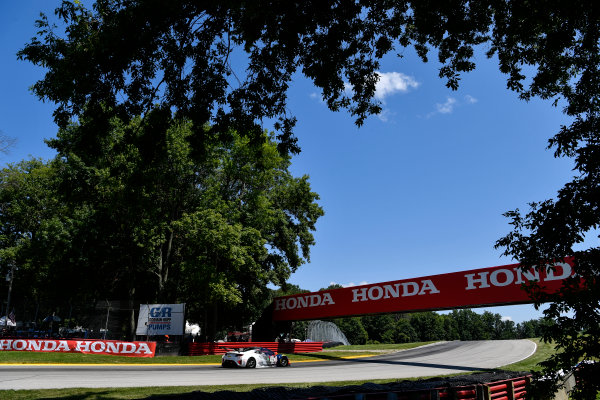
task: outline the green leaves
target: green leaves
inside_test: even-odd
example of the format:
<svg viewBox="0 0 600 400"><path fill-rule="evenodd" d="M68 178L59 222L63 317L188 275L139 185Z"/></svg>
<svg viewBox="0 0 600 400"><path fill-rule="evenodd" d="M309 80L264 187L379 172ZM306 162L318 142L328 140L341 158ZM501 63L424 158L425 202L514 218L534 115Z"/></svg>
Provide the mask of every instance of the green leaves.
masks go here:
<svg viewBox="0 0 600 400"><path fill-rule="evenodd" d="M381 57L411 45L424 62L435 49L441 66L439 74L449 88L457 89L462 74L475 68L474 48L486 43L488 57L498 56L499 70L507 75L507 87L526 101L534 97L564 101L563 112L573 119L548 142L558 156L573 157L578 175L558 193L558 199L540 203L524 216L515 211L508 214L514 230L496 244L528 266L574 254L588 291L596 294L599 259L597 241L584 251L572 250L587 235L595 235L599 225L600 173L598 134L600 117L600 20L597 1L518 2L453 0L442 2L379 1L329 2L201 2L189 0L172 2L98 0L90 11L77 2L63 2L55 13L63 21L60 32L44 15L37 23L40 32L17 56L47 69L46 76L32 87L35 95L58 104L53 117L63 130L51 144L63 158L58 165L61 188L74 215L84 216L80 258L113 272L124 264L133 276L116 272L116 282L139 279L150 269L159 280L159 293L177 293L175 287L167 288L169 266L188 264L184 233L174 236L174 225L184 214L193 215L199 210L213 210L228 227L241 227L237 248L245 248L261 271L241 296L257 296L258 282L281 283L308 258L314 224L322 212L305 179L290 177L286 155L300 151L293 134L295 120L287 108L287 91L295 73L300 71L319 88L330 110L348 109L360 126L369 115L382 110L374 95ZM560 320L566 333L579 326L594 326L583 311L590 312L593 319L599 317L598 296L592 296L593 309L586 308L568 286L548 312L554 316L562 309L576 310L574 320ZM264 119L276 120L277 138L266 137L261 126ZM248 64L244 74L234 72L232 59L237 51ZM117 261L98 262L104 254L121 253ZM219 291L233 293L234 287L220 282ZM585 347L586 355L600 356L596 347ZM96 243L98 254L88 249L90 242ZM557 330L554 339L567 343Z"/></svg>
<svg viewBox="0 0 600 400"><path fill-rule="evenodd" d="M45 262L42 277L50 276L68 283L72 275L86 277L78 289L69 291L69 295L91 301L108 298L148 302L187 302L189 318L204 322L206 332L215 332L233 323L250 322L259 315L268 300L268 284L283 285L293 271L308 259L316 222L323 213L306 177L295 178L289 173L290 158L279 154L274 137L263 133L259 145L231 130L227 134L230 140L204 143L202 153L194 152L190 141L195 128L190 121L171 119L169 111L156 107L144 117L125 122L114 116L106 126L97 125L95 120L85 120L62 129L52 144L60 154L50 165L32 161L5 171L0 193L5 229L3 236L5 254L24 237L28 246L34 239L39 253L27 253L33 266ZM68 301L62 296L57 296L56 302ZM100 131L91 135L92 126ZM50 291L42 287L40 293Z"/></svg>
<svg viewBox="0 0 600 400"><path fill-rule="evenodd" d="M202 271L203 279L185 284L196 287L195 291L204 291L206 300L195 305L206 313L212 313L210 305L215 301L222 310L226 310L233 315L243 315L243 320L248 321L258 316L268 299L267 284L283 285L292 272L309 257L309 247L315 242L312 234L316 221L323 213L316 201L319 197L311 192L307 178L293 178L288 171L289 159L279 154L274 138L264 135L261 146L254 146L248 138L243 137L231 131L232 142L226 147L216 145L207 149L204 173L200 182L195 203L173 225L176 235L183 241L179 254L184 263L186 274Z"/></svg>

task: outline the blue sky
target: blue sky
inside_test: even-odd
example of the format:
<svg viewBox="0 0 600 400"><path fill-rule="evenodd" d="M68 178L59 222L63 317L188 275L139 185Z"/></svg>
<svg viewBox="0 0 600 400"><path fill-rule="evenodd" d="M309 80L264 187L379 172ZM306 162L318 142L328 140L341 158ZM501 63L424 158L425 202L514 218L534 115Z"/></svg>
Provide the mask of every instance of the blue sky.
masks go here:
<svg viewBox="0 0 600 400"><path fill-rule="evenodd" d="M551 198L572 175L570 160L557 160L546 148L548 139L567 121L558 108L539 100L524 102L506 88L506 81L494 60L487 60L483 50L477 54L477 70L463 76L458 92L449 90L437 76L439 65L433 61L425 65L409 50L402 50L403 58L389 57L383 61L377 96L383 102L383 115L370 117L360 129L356 127L351 116L345 112L333 113L327 109L315 87L299 75L290 89L289 109L298 119L296 131L303 152L294 159L292 169L295 175L308 174L313 188L320 196L325 215L317 224L316 243L311 254L311 263L303 266L291 277L291 282L309 290L317 290L334 282L345 285L382 282L513 263L510 259L500 257L501 251L493 248L495 241L511 230L502 212L518 208L525 211L528 202ZM43 73L42 69L16 59L16 53L35 33L34 22L40 11L51 12L59 2L38 0L23 2L1 2L0 8L0 130L6 135L18 139L8 155L0 155L1 165L30 157L51 158L53 153L42 140L57 134L52 119L53 105L40 101L27 90ZM531 305L487 308L517 322L541 316Z"/></svg>

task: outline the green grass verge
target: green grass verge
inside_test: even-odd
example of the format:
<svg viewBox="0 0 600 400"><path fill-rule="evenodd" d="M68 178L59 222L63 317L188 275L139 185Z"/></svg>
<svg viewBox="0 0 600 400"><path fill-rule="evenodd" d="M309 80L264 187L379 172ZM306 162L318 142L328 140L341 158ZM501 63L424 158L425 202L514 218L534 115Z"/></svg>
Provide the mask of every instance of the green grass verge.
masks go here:
<svg viewBox="0 0 600 400"><path fill-rule="evenodd" d="M161 364L185 365L220 364L221 360L221 356L217 355L186 357L168 357L146 358L123 357L119 356L84 354L37 353L19 352L15 352L9 356L0 351L0 364L111 364L117 365L122 364L154 365ZM350 357L357 357L377 355L382 353L371 351L361 351L357 352L343 351L333 351L329 352L298 354L292 354L288 356L292 362L313 361L320 361L345 358Z"/></svg>
<svg viewBox="0 0 600 400"><path fill-rule="evenodd" d="M195 356L168 356L149 358L144 358L91 354L63 353L22 352L0 351L0 364L120 364L216 364L221 362L221 355ZM340 346L322 352L298 354L287 354L291 361L314 361L336 359L380 354L380 351L390 351L414 348L431 342L413 343L389 345Z"/></svg>
<svg viewBox="0 0 600 400"><path fill-rule="evenodd" d="M306 383L298 383L294 384L285 384L267 385L263 384L251 385L160 387L101 389L88 389L82 388L66 389L28 390L19 391L7 390L0 391L0 398L8 400L45 399L89 400L124 399L146 399L152 396L161 395L173 395L174 400L178 395L182 395L197 391L210 393L218 391L227 391L246 392L254 389L272 386L303 388L313 386ZM370 350L400 350L416 347L426 343L412 343L410 344L386 345L364 345L373 346L367 349L362 346L340 346L319 354L325 359L337 358L366 353ZM530 339L538 344L537 351L532 356L517 363L502 367L503 370L528 371L536 369L538 363L554 352L554 345L544 343L537 339ZM179 359L181 363L198 363L198 359L208 360L212 357L220 361L220 356L204 356L200 357L160 357L153 359L139 359L139 363L156 363L165 362L169 359ZM360 385L367 382L380 383L396 382L397 380L382 380L350 381L320 383L318 385L327 386ZM127 357L69 354L45 354L40 355L51 356L89 356L80 358L82 363L94 363L89 361L92 357L100 363L100 358L118 358L122 359ZM25 353L9 352L0 352L0 363L16 362L14 355ZM303 355L290 355L292 362L310 359L315 359L314 355L307 354ZM61 362L73 362L78 358L68 357ZM12 361L7 360L6 354L13 354ZM43 361L36 361L49 363L48 358ZM125 363L131 361L128 359L120 362ZM30 357L30 363L35 361ZM373 352L369 354L381 354Z"/></svg>
<svg viewBox="0 0 600 400"><path fill-rule="evenodd" d="M538 364L543 361L550 357L555 351L555 345L553 344L543 342L539 339L528 339L536 343L537 347L536 352L531 356L519 362L502 367L502 369L506 370L515 371L538 371L542 369Z"/></svg>
<svg viewBox="0 0 600 400"><path fill-rule="evenodd" d="M212 356L190 357L165 357L143 358L94 354L62 353L22 352L0 352L0 364L99 364L207 364L220 362L221 357L216 355Z"/></svg>

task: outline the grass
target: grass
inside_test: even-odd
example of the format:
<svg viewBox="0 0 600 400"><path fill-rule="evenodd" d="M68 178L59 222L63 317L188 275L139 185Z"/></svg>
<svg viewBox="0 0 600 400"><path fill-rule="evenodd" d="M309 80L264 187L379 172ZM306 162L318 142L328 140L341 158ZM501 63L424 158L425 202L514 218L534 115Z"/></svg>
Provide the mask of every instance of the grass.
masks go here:
<svg viewBox="0 0 600 400"><path fill-rule="evenodd" d="M97 354L63 353L23 352L0 352L0 364L203 364L220 363L221 356L215 355L211 356L189 357L166 357L144 358L105 355Z"/></svg>
<svg viewBox="0 0 600 400"><path fill-rule="evenodd" d="M539 339L528 339L536 343L537 347L536 352L531 356L519 362L502 367L502 369L506 370L515 371L538 371L542 368L538 366L539 362L546 360L551 355L555 352L555 348L554 344L546 343L543 342Z"/></svg>
<svg viewBox="0 0 600 400"><path fill-rule="evenodd" d="M81 388L71 389L28 390L22 391L5 390L0 392L0 398L8 400L43 399L92 400L121 399L147 399L152 396L163 395L172 395L174 399L194 391L201 391L209 393L220 391L228 391L245 392L270 386L305 388L313 385L307 383L285 384L267 385L263 384L251 385L205 386L153 387L138 388L92 389ZM133 362L132 358L112 356L68 354L10 352L0 352L0 363L48 363L52 362L69 363L101 363L113 359L113 363L126 363ZM303 361L309 359L331 359L368 354L378 354L382 351L391 351L411 348L430 343L419 343L388 345L340 346L321 353L289 355L292 362ZM531 357L516 363L501 368L505 370L527 371L536 369L538 363L554 352L554 345L544 343L537 339L530 339L537 343L537 351ZM136 359L136 363L147 364L166 363L207 364L221 361L219 356L202 356L198 357L159 357L151 359ZM382 383L394 382L397 380L370 380L366 381L351 381L319 383L320 386L333 386L360 385L367 382Z"/></svg>
<svg viewBox="0 0 600 400"><path fill-rule="evenodd" d="M221 360L221 355L193 356L168 356L149 358L130 357L94 354L66 353L20 352L10 352L0 351L0 364L219 364ZM381 351L391 351L409 349L434 342L419 342L415 343L384 345L373 345L339 346L319 353L286 354L292 362L327 360L380 354Z"/></svg>

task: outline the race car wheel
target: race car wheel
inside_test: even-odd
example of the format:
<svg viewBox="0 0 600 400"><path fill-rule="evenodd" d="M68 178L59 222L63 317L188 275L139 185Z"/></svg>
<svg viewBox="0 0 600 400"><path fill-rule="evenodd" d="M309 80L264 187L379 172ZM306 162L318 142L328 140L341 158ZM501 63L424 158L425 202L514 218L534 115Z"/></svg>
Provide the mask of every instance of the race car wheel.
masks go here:
<svg viewBox="0 0 600 400"><path fill-rule="evenodd" d="M256 366L256 360L253 358L249 358L246 363L246 368L255 368Z"/></svg>
<svg viewBox="0 0 600 400"><path fill-rule="evenodd" d="M287 357L281 357L278 361L279 366L282 367L287 367L289 365L289 361Z"/></svg>

